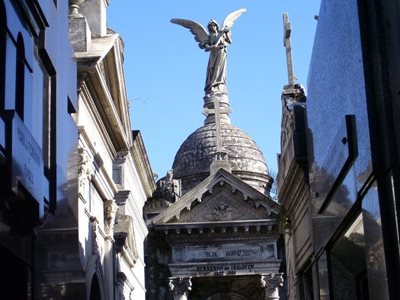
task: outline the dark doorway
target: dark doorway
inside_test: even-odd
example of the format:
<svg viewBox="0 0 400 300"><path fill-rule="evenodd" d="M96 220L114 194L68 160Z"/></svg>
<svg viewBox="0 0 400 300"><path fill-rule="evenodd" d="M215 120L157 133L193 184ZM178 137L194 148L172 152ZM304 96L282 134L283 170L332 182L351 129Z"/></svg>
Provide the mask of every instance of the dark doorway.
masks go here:
<svg viewBox="0 0 400 300"><path fill-rule="evenodd" d="M94 275L92 279L91 287L90 292L90 300L101 300L101 296L99 282L97 276L98 275Z"/></svg>
<svg viewBox="0 0 400 300"><path fill-rule="evenodd" d="M31 272L26 263L10 252L2 246L0 246L0 291L1 299L9 299L22 300L31 299L31 293L30 289L31 285Z"/></svg>
<svg viewBox="0 0 400 300"><path fill-rule="evenodd" d="M194 300L253 300L263 299L264 292L260 284L260 276L248 275L250 276L234 276L220 277L216 276L208 277L202 277L192 278L192 289L189 295L189 299Z"/></svg>

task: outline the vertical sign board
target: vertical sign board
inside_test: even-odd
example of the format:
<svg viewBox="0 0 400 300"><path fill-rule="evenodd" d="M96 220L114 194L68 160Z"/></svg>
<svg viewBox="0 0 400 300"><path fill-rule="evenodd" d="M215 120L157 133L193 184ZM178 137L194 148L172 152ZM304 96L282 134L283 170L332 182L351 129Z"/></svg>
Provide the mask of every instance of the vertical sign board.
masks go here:
<svg viewBox="0 0 400 300"><path fill-rule="evenodd" d="M27 191L39 202L40 215L42 215L43 207L43 199L45 196L44 191L48 190L48 180L44 177L43 172L44 169L41 149L27 128L15 112L12 119L12 188L16 190L18 188L18 184L22 184Z"/></svg>

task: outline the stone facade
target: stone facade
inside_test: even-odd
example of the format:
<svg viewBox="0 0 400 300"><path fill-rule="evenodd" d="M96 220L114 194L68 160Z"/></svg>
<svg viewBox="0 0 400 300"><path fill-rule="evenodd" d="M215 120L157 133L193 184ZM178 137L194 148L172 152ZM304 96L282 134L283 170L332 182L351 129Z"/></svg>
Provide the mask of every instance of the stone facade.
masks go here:
<svg viewBox="0 0 400 300"><path fill-rule="evenodd" d="M123 43L119 35L106 27L107 0L87 0L55 1L0 1L1 24L0 63L0 175L2 180L0 210L1 298L9 299L145 299L144 254L143 243L148 231L143 219L142 207L156 187L140 132L131 129L123 68Z"/></svg>
<svg viewBox="0 0 400 300"><path fill-rule="evenodd" d="M270 274L281 274L284 254L276 217L279 209L279 205L244 182L240 178L221 168L211 175L152 219L152 208L145 206L145 212L148 217L150 233L146 246L147 299L223 299L228 296L240 299L261 299L266 291L261 288L261 277ZM190 288L178 295L175 292L175 283L171 292L166 284L168 279L174 281L179 280L191 280Z"/></svg>

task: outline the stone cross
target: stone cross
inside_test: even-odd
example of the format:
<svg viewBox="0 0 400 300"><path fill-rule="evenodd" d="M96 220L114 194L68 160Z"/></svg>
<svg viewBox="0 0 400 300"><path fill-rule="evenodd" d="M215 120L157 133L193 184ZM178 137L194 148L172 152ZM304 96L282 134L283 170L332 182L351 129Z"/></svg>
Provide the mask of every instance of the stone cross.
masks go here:
<svg viewBox="0 0 400 300"><path fill-rule="evenodd" d="M220 160L221 159L222 147L221 125L220 116L220 102L218 97L215 97L214 102L215 119L216 129L216 139L217 155L217 159Z"/></svg>
<svg viewBox="0 0 400 300"><path fill-rule="evenodd" d="M293 72L292 56L291 51L291 42L290 38L291 32L291 24L289 21L288 13L286 11L283 15L283 21L284 33L283 40L284 46L286 49L287 68L288 72L288 82L291 87L293 85L295 80Z"/></svg>

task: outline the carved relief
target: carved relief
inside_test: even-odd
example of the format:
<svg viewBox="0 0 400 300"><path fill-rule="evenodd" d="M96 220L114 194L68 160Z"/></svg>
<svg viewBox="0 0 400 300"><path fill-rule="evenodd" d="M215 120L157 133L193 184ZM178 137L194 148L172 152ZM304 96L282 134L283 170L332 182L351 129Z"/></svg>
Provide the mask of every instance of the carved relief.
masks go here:
<svg viewBox="0 0 400 300"><path fill-rule="evenodd" d="M129 151L119 151L116 155L115 160L119 163L124 163L126 160L126 158L129 153Z"/></svg>
<svg viewBox="0 0 400 300"><path fill-rule="evenodd" d="M281 273L272 273L270 274L261 276L261 281L260 279L261 287L265 289L265 299L279 299L279 288L283 286L283 274Z"/></svg>
<svg viewBox="0 0 400 300"><path fill-rule="evenodd" d="M104 203L104 218L106 231L109 233L113 231L114 226L117 209L118 208L116 204L115 204L113 200L106 200Z"/></svg>
<svg viewBox="0 0 400 300"><path fill-rule="evenodd" d="M275 289L280 287L283 286L283 279L282 275L284 275L282 273L272 274L274 273L262 276L261 277L261 287L266 288L270 290L275 290Z"/></svg>
<svg viewBox="0 0 400 300"><path fill-rule="evenodd" d="M172 169L167 172L167 173L165 177L159 180L158 184L158 188L160 191L163 199L171 203L175 202L176 200L180 195L179 180L173 179L173 171Z"/></svg>
<svg viewBox="0 0 400 300"><path fill-rule="evenodd" d="M173 292L175 300L176 299L182 299L176 297L183 296L187 296L188 292L192 289L192 286L191 277L187 278L175 277L171 277L169 283L169 287L172 292Z"/></svg>
<svg viewBox="0 0 400 300"><path fill-rule="evenodd" d="M78 170L78 174L79 188L81 192L83 190L85 186L87 181L89 181L94 173L93 167L92 166L92 162L93 162L87 150L83 148L79 148L78 151L79 161L78 166L79 166Z"/></svg>
<svg viewBox="0 0 400 300"><path fill-rule="evenodd" d="M231 220L232 218L232 209L230 206L223 202L219 202L216 206L215 204L213 215L214 215L216 219L220 220L225 219Z"/></svg>
<svg viewBox="0 0 400 300"><path fill-rule="evenodd" d="M133 222L131 217L127 215L118 214L114 228L114 238L117 252L121 252L125 246L127 247L133 256L135 263L138 257L138 254L135 237Z"/></svg>
<svg viewBox="0 0 400 300"><path fill-rule="evenodd" d="M215 205L213 211L210 213L204 216L207 220L214 221L218 221L231 220L238 219L242 214L238 213L238 211L234 210L233 209L230 205L222 201Z"/></svg>
<svg viewBox="0 0 400 300"><path fill-rule="evenodd" d="M91 231L92 235L92 254L101 257L102 253L101 243L100 240L98 232L99 231L98 224L99 223L96 217L93 216L89 218L90 222Z"/></svg>
<svg viewBox="0 0 400 300"><path fill-rule="evenodd" d="M210 195L206 195L202 200L201 204L192 207L190 211L186 210L181 212L180 218L180 222L218 221L226 221L250 219L258 219L265 218L267 214L266 210L261 208L256 209L251 201L243 201L242 196L238 191L232 192L229 186L224 185L219 189L215 189L214 193Z"/></svg>
<svg viewBox="0 0 400 300"><path fill-rule="evenodd" d="M127 157L129 153L128 151L119 151L116 155L113 164L113 174L112 176L115 183L115 184L123 186L125 181L124 167Z"/></svg>

